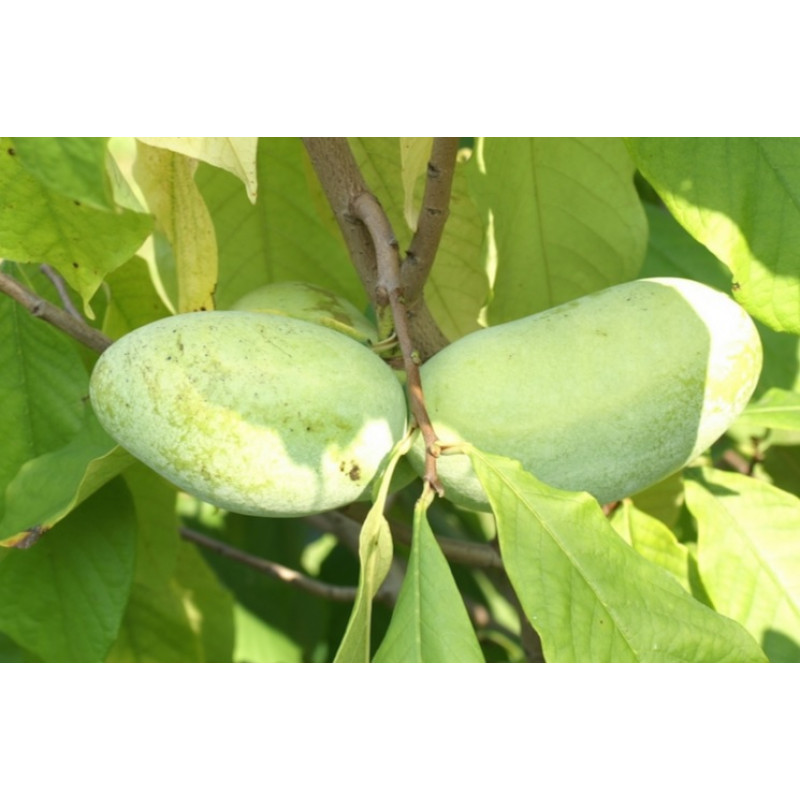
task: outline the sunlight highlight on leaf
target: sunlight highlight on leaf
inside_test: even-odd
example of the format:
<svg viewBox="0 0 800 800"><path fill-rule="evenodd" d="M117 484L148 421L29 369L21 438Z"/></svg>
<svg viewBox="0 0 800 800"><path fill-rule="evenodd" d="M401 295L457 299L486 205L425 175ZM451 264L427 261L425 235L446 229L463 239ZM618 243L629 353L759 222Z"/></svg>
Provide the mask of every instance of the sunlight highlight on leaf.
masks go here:
<svg viewBox="0 0 800 800"><path fill-rule="evenodd" d="M404 193L404 217L409 230L416 231L419 214L419 207L415 200L415 192L419 179L426 174L428 160L430 156L433 141L433 137L400 137L400 144L402 181Z"/></svg>
<svg viewBox="0 0 800 800"><path fill-rule="evenodd" d="M772 661L800 661L800 536L798 532L800 501L797 497L758 480L736 473L705 468L688 473L686 482L687 504L698 524L698 561L701 578L717 610L741 623L760 643Z"/></svg>
<svg viewBox="0 0 800 800"><path fill-rule="evenodd" d="M540 636L547 661L608 662L673 662L764 661L764 656L750 635L742 627L693 599L672 576L631 549L610 526L596 501L585 493L568 493L547 486L522 469L518 462L470 449L470 457L495 512L501 551L506 569L528 619Z"/></svg>
<svg viewBox="0 0 800 800"><path fill-rule="evenodd" d="M800 140L796 138L711 137L707 138L633 138L627 140L629 149L641 172L659 194L676 219L730 269L733 279L734 295L751 314L776 330L800 333Z"/></svg>

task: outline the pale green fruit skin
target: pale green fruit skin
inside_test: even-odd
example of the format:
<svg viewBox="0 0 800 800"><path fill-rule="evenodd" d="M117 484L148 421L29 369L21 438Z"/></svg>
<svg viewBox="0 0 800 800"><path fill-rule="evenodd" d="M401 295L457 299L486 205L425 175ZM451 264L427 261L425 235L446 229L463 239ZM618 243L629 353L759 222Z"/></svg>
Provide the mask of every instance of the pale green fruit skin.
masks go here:
<svg viewBox="0 0 800 800"><path fill-rule="evenodd" d="M301 319L331 328L365 344L374 343L378 338L377 329L352 303L328 290L306 282L277 282L262 286L243 296L232 306L232 310L242 310L278 314Z"/></svg>
<svg viewBox="0 0 800 800"><path fill-rule="evenodd" d="M744 310L723 293L686 279L642 279L602 291L523 319L470 334L441 351L421 367L423 392L436 434L445 443L467 441L486 451L514 458L545 483L571 491L588 491L602 504L621 499L655 483L683 467L720 437L745 407L756 385L762 365L762 348L755 326ZM469 508L488 510L488 502L466 455L448 455L438 458L438 471L448 498ZM408 457L420 475L423 467L423 447L418 440Z"/></svg>
<svg viewBox="0 0 800 800"><path fill-rule="evenodd" d="M249 515L284 517L318 513L352 502L364 494L386 455L405 432L407 411L404 394L391 369L367 348L332 330L293 318L241 311L191 313L163 319L136 330L112 345L97 362L90 381L90 398L101 425L127 450L182 489L223 508Z"/></svg>

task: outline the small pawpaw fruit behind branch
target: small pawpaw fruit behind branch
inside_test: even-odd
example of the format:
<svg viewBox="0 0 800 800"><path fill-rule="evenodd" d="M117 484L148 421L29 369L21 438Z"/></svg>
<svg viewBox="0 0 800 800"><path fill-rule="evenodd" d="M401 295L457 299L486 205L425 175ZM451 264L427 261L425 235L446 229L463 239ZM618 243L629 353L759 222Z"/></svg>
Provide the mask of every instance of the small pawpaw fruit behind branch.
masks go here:
<svg viewBox="0 0 800 800"><path fill-rule="evenodd" d="M222 508L258 516L300 516L338 507L362 497L390 449L405 433L407 410L404 393L391 369L367 348L352 339L315 324L288 317L244 311L214 311L174 316L139 328L112 345L97 361L90 383L90 397L101 424L124 448L181 488Z"/></svg>
<svg viewBox="0 0 800 800"><path fill-rule="evenodd" d="M377 329L369 319L347 300L324 288L304 282L290 281L267 284L247 293L232 306L233 310L242 310L278 314L301 319L331 328L365 344L375 343L378 338Z"/></svg>
<svg viewBox="0 0 800 800"><path fill-rule="evenodd" d="M609 288L526 318L467 335L438 353L421 368L422 386L434 429L442 443L467 441L485 451L518 459L526 469L548 484L571 491L588 491L602 503L618 500L655 483L687 464L720 437L744 408L756 386L762 363L761 343L752 320L740 306L724 294L694 281L662 278L641 280ZM488 509L486 498L466 455L444 455L438 459L438 471L449 499L471 508ZM420 475L423 468L423 448L419 440L408 455Z"/></svg>

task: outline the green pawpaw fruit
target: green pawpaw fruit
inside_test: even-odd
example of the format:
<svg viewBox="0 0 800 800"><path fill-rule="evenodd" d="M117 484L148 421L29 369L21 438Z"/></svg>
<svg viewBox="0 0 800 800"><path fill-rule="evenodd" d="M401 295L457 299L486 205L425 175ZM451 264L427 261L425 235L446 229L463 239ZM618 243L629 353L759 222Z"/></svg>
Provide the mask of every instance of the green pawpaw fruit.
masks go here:
<svg viewBox="0 0 800 800"><path fill-rule="evenodd" d="M589 492L602 503L618 500L653 484L682 468L716 441L743 410L753 392L761 370L762 348L755 326L745 311L725 294L688 279L644 279L603 290L529 317L469 334L440 351L421 368L422 385L429 414L440 442L468 442L485 451L514 458L541 480L560 489ZM442 455L436 464L448 498L469 508L487 510L488 502L465 454ZM418 474L422 474L425 453L419 436L409 456Z"/></svg>
<svg viewBox="0 0 800 800"><path fill-rule="evenodd" d="M215 311L181 315L157 321L133 331L104 352L93 369L89 395L98 418L108 433L132 454L183 489L222 508L257 516L300 516L336 508L363 496L387 453L405 433L407 408L403 391L388 365L361 344L332 330L295 318L244 311Z"/></svg>
<svg viewBox="0 0 800 800"><path fill-rule="evenodd" d="M324 288L304 282L277 282L260 287L243 296L233 305L232 310L256 311L283 315L308 321L331 328L366 344L371 344L378 340L377 329L369 319L347 300Z"/></svg>

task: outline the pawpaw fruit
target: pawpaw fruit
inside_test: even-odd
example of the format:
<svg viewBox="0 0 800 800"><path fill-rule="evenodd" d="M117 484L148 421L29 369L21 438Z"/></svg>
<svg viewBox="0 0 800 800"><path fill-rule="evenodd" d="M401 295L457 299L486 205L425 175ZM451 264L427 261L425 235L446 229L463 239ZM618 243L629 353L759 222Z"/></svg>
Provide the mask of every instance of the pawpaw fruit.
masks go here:
<svg viewBox="0 0 800 800"><path fill-rule="evenodd" d="M438 353L421 367L422 388L435 433L443 443L469 442L484 451L514 458L542 481L560 489L589 492L601 503L616 501L653 484L682 468L716 441L743 410L756 387L762 364L762 349L757 330L747 313L726 295L703 284L684 279L658 278L618 285L522 319L469 334ZM489 510L488 502L465 454L444 455L437 460L438 473L449 499L470 509ZM419 474L423 473L424 451L419 435L408 457Z"/></svg>
<svg viewBox="0 0 800 800"><path fill-rule="evenodd" d="M211 311L174 316L140 327L113 344L99 358L91 376L90 396L96 415L109 434L135 456L185 491L223 508L255 516L300 516L337 508L364 495L386 455L405 432L407 416L406 396L389 366L363 345L328 328L290 317L242 311Z"/></svg>
<svg viewBox="0 0 800 800"><path fill-rule="evenodd" d="M304 320L328 327L366 344L370 344L379 340L376 326L349 301L324 288L309 283L297 281L289 281L266 284L250 292L242 297L232 306L232 310L256 311L283 315Z"/></svg>

